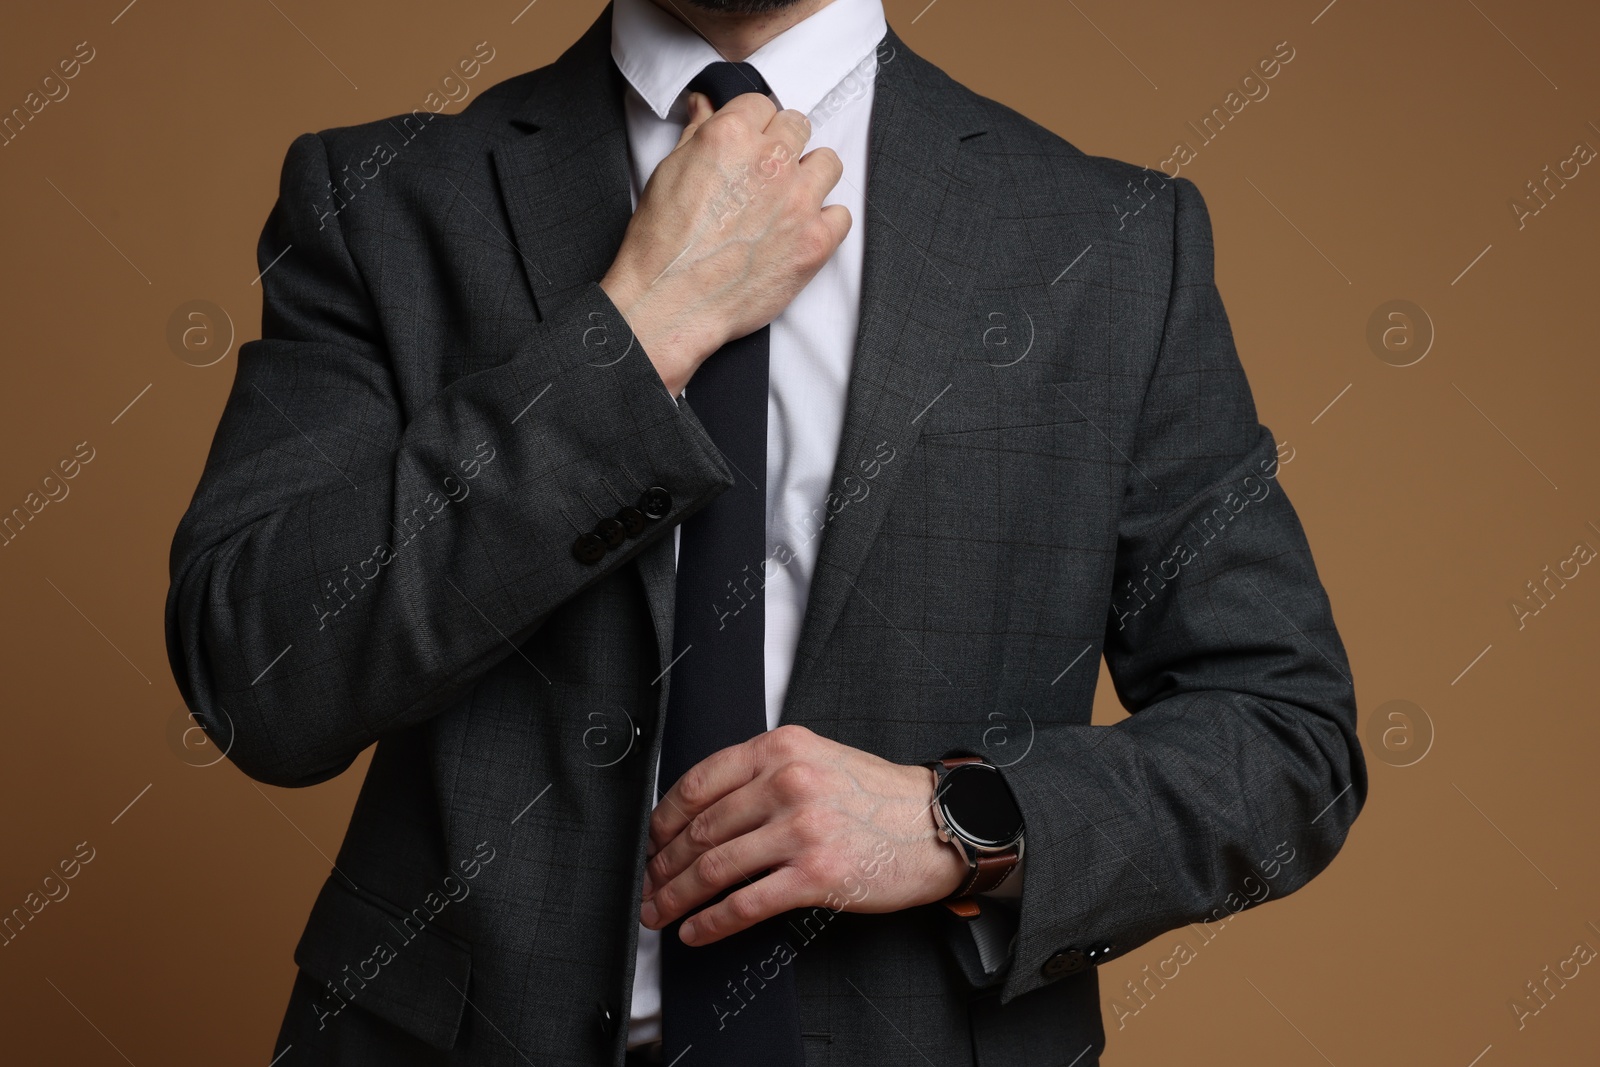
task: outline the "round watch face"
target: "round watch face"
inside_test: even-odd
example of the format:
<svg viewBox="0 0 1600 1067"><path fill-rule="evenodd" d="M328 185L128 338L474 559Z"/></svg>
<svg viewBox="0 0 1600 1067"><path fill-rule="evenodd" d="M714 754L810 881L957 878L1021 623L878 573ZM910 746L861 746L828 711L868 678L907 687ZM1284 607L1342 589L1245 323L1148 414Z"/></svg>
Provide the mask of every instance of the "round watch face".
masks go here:
<svg viewBox="0 0 1600 1067"><path fill-rule="evenodd" d="M947 823L951 829L970 842L981 847L996 848L1013 844L1021 835L1023 828L1022 816L1000 772L992 766L974 763L957 766L946 773L941 790L941 806Z"/></svg>

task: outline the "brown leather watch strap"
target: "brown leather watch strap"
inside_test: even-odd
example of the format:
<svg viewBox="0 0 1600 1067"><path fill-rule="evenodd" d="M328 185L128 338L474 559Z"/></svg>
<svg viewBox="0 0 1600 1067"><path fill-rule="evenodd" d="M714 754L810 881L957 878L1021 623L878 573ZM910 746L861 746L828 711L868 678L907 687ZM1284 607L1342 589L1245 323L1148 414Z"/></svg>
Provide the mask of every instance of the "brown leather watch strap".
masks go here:
<svg viewBox="0 0 1600 1067"><path fill-rule="evenodd" d="M998 887L1010 874L1015 868L1019 860L1018 849L1012 848L1003 852L981 855L977 860L977 876L968 892L972 894L988 892Z"/></svg>
<svg viewBox="0 0 1600 1067"><path fill-rule="evenodd" d="M1000 853L981 855L977 858L974 872L967 882L943 903L956 915L963 918L975 918L979 913L979 907L974 897L978 894L990 891L1001 885L1015 868L1020 859L1018 849L1013 848Z"/></svg>
<svg viewBox="0 0 1600 1067"><path fill-rule="evenodd" d="M961 918L975 918L981 911L973 897L978 894L992 891L1005 881L1020 861L1020 850L1014 847L1002 852L978 855L968 878L943 904ZM980 756L952 756L937 761L948 770L966 764L986 762Z"/></svg>
<svg viewBox="0 0 1600 1067"><path fill-rule="evenodd" d="M942 902L955 916L965 919L977 918L981 912L980 906L975 899L969 896L964 896L959 898L949 899Z"/></svg>

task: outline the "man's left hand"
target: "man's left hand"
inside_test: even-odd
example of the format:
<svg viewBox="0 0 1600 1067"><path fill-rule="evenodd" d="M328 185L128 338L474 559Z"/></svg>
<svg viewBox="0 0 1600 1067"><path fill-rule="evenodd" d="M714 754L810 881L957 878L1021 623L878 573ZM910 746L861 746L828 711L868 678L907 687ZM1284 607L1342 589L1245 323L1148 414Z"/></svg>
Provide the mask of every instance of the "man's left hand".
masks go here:
<svg viewBox="0 0 1600 1067"><path fill-rule="evenodd" d="M683 942L692 945L711 943L792 908L819 906L858 912L891 912L944 899L961 886L967 866L956 848L938 838L932 811L936 778L928 767L899 765L818 736L801 726L786 725L711 755L683 774L654 809L640 921L658 930L736 885L748 883L685 921L679 930Z"/></svg>

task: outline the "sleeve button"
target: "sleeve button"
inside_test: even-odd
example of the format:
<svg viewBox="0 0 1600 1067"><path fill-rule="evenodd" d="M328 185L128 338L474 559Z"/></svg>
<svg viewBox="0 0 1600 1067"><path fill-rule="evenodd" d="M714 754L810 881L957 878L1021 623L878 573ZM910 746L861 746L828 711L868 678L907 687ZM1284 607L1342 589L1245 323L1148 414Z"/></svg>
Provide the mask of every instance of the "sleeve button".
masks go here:
<svg viewBox="0 0 1600 1067"><path fill-rule="evenodd" d="M1079 973L1089 965L1089 960L1084 952L1074 947L1054 953L1043 965L1042 972L1047 978L1060 978Z"/></svg>
<svg viewBox="0 0 1600 1067"><path fill-rule="evenodd" d="M606 542L599 536L593 532L580 535L575 541L572 548L574 556L582 563L591 565L599 562L607 552Z"/></svg>
<svg viewBox="0 0 1600 1067"><path fill-rule="evenodd" d="M601 538L609 548L614 548L621 546L626 539L626 532L623 523L614 518L602 518L595 527L593 533Z"/></svg>
<svg viewBox="0 0 1600 1067"><path fill-rule="evenodd" d="M655 486L644 491L639 500L638 506L648 520L658 520L665 517L671 510L673 501L670 493L663 487Z"/></svg>
<svg viewBox="0 0 1600 1067"><path fill-rule="evenodd" d="M643 532L647 524L646 516L638 507L627 506L622 508L616 513L615 518L623 525L626 535L630 537L637 536Z"/></svg>

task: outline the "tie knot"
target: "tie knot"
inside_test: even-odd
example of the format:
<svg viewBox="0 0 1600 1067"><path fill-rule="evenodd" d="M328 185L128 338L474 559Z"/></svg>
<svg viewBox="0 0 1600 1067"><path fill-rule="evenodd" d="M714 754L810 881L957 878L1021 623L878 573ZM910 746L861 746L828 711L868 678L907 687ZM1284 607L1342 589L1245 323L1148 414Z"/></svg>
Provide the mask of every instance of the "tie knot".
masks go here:
<svg viewBox="0 0 1600 1067"><path fill-rule="evenodd" d="M756 68L751 63L719 61L709 64L688 83L688 90L706 93L715 109L720 109L735 97L750 92L769 94L770 90L765 80Z"/></svg>

